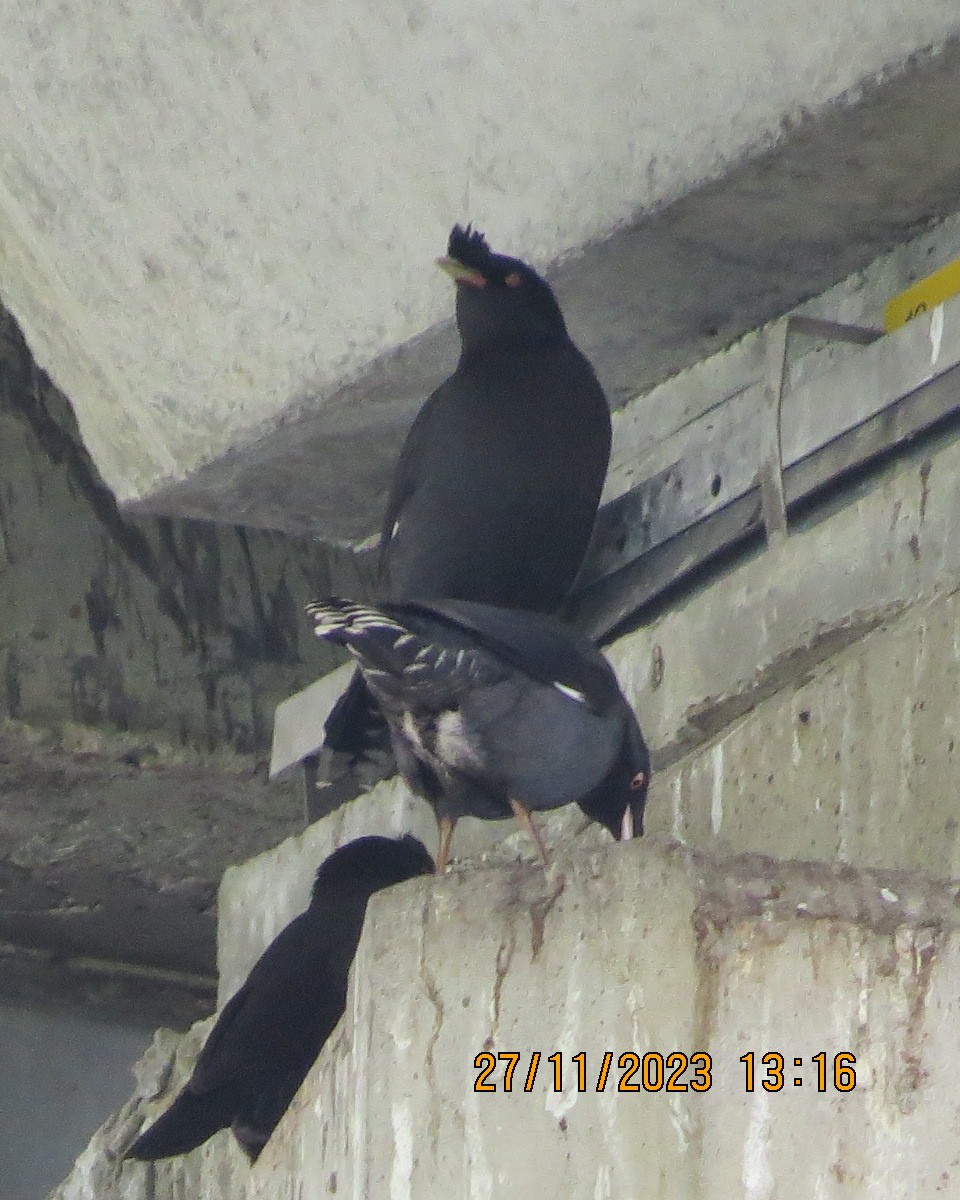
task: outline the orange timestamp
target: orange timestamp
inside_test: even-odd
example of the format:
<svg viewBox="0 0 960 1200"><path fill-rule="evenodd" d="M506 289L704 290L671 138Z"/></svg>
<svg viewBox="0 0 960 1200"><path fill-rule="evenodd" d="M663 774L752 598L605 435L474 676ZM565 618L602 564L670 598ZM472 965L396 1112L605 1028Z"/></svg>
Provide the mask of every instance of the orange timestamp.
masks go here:
<svg viewBox="0 0 960 1200"><path fill-rule="evenodd" d="M540 1077L548 1089L558 1093L564 1090L564 1081L578 1092L604 1092L609 1082L616 1092L707 1092L713 1085L714 1058L704 1050L689 1055L679 1050L668 1053L625 1051L618 1055L608 1050L588 1067L587 1053L583 1051L565 1056L558 1051L548 1055L533 1051L528 1058L517 1051L481 1052L476 1055L473 1066L477 1072L473 1090L478 1093L513 1092L514 1088L530 1094ZM758 1083L767 1092L779 1092L786 1086L800 1088L806 1081L818 1091L851 1092L856 1086L856 1056L846 1051L829 1056L825 1050L803 1058L770 1051L760 1054L750 1050L739 1058L744 1068L744 1091L754 1092ZM814 1076L802 1072L814 1068ZM793 1072L787 1068L792 1060Z"/></svg>
<svg viewBox="0 0 960 1200"><path fill-rule="evenodd" d="M592 1070L588 1070L587 1055L584 1051L566 1056L566 1070L574 1074L566 1075L578 1092L604 1092L609 1081L617 1092L706 1092L712 1085L712 1057L704 1051L688 1055L678 1050L665 1055L658 1052L637 1053L628 1050L616 1056L612 1051L604 1052ZM513 1092L517 1066L523 1056L516 1051L493 1052L486 1051L476 1054L474 1066L478 1073L474 1083L474 1092ZM558 1093L564 1090L565 1065L563 1056L559 1051L545 1056L533 1050L521 1076L523 1092L533 1092L543 1059L543 1078L548 1089ZM493 1078L500 1063L504 1064L501 1088Z"/></svg>
<svg viewBox="0 0 960 1200"><path fill-rule="evenodd" d="M805 1079L802 1073L807 1063L814 1067L816 1090L821 1093L832 1089L841 1093L853 1091L857 1085L855 1055L849 1052L840 1052L830 1057L824 1050L806 1058L792 1057L793 1073L787 1069L787 1057L776 1051L769 1051L759 1056L760 1071L756 1069L757 1056L752 1050L741 1056L739 1061L744 1064L745 1078L745 1091L753 1093L759 1073L760 1087L769 1092L778 1092L788 1085L798 1088L804 1085Z"/></svg>

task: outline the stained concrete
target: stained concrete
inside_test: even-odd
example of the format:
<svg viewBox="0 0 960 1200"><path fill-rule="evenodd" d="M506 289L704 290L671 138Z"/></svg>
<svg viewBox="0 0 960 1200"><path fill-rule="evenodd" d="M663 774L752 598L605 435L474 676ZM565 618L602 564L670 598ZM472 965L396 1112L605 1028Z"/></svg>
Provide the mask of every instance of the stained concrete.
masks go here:
<svg viewBox="0 0 960 1200"><path fill-rule="evenodd" d="M607 650L626 691L635 703L659 764L671 763L774 691L804 678L816 664L924 597L954 591L960 578L960 535L956 480L960 465L960 443L952 429L941 438L914 448L849 490L841 491L796 527L782 544L750 552L730 569L699 584L647 624L619 638Z"/></svg>
<svg viewBox="0 0 960 1200"><path fill-rule="evenodd" d="M316 1195L507 1196L522 1190L571 1196L856 1196L876 1187L888 1195L932 1197L949 1192L956 1169L957 919L957 887L939 887L912 876L742 858L722 862L652 838L645 843L562 856L549 879L536 864L475 868L401 886L373 902L355 964L347 1012L258 1163L251 1171L225 1133L184 1159L154 1166L118 1164L116 1156L147 1116L162 1109L186 1066L162 1041L143 1065L138 1093L97 1136L55 1198L65 1200L190 1196L293 1198L306 1186ZM628 1050L710 1054L712 1084L707 1092L691 1091L692 1068L680 1074L686 1091L618 1092L620 1054ZM742 1054L774 1049L787 1058L784 1091L775 1094L746 1088ZM504 1093L502 1061L493 1074L497 1092L477 1094L474 1056L484 1050L521 1054L511 1094ZM834 1056L853 1054L857 1086L845 1094L834 1088ZM571 1055L586 1054L587 1090L579 1093ZM828 1055L826 1092L818 1093L815 1053ZM595 1089L605 1050L615 1059L604 1091ZM530 1092L522 1089L534 1050L543 1056ZM562 1053L563 1077L556 1091L547 1054Z"/></svg>
<svg viewBox="0 0 960 1200"><path fill-rule="evenodd" d="M503 1197L522 1188L579 1197L651 1195L667 1198L896 1195L927 1198L951 1193L960 1152L956 1077L958 951L957 686L960 669L960 581L946 536L933 540L928 594L896 605L804 654L786 655L751 694L701 711L700 738L681 754L676 741L653 779L645 839L620 847L572 807L541 821L555 864L544 874L525 835L508 823L460 822L455 843L460 862L448 876L405 884L371 904L345 1016L253 1171L225 1134L183 1160L151 1167L119 1165L118 1155L144 1122L161 1110L187 1072L202 1029L180 1044L163 1037L144 1063L139 1090L95 1138L55 1197L59 1200L163 1200L185 1194L293 1199L306 1181L321 1194ZM312 871L333 846L364 832L412 829L433 845L433 817L394 780L225 876L220 893L220 1002L230 995L265 945L305 902ZM907 587L892 547L908 486L915 490L921 544L955 506L944 473L942 494L930 482L958 450L947 445L931 463L903 464L848 507L790 539L777 553L802 552L825 601L836 589L815 548L840 572L848 528L879 553L876 578ZM616 1061L627 1050L710 1054L711 1089L672 1093L595 1091L606 1050ZM475 1092L474 1056L484 1050L522 1055L514 1089L484 1095ZM734 586L749 610L751 572L778 560L764 555L688 601L689 629L708 599L730 611ZM746 1088L743 1054L783 1053L784 1086L776 1092ZM857 1086L838 1092L835 1055L853 1054ZM778 631L777 588L764 592L770 636ZM588 1089L578 1093L572 1054L587 1054ZM564 1054L562 1086L554 1093L546 1056ZM533 1051L541 1051L540 1075L528 1094L522 1087ZM821 1094L813 1055L827 1053L826 1090ZM873 579L868 556L845 567ZM622 671L634 633L614 648ZM923 560L906 547L913 572Z"/></svg>
<svg viewBox="0 0 960 1200"><path fill-rule="evenodd" d="M139 1007L155 1018L185 1025L210 1006L215 953L213 897L224 867L268 847L302 826L303 802L296 781L270 786L265 777L273 708L289 691L328 671L338 660L310 634L301 612L306 600L334 590L363 594L364 585L350 560L302 540L207 522L137 518L121 513L80 440L68 402L36 367L12 319L0 313L0 944L0 994L25 1001L39 993L121 1014Z"/></svg>
<svg viewBox="0 0 960 1200"><path fill-rule="evenodd" d="M150 498L177 512L354 538L371 532L395 446L416 405L449 362L450 333L414 342L450 315L450 292L429 267L454 219L475 219L497 242L542 264L587 250L557 277L574 326L616 400L623 399L872 258L917 223L956 209L958 17L948 0L834 6L819 0L772 9L756 0L736 0L721 11L691 0L665 10L651 0L608 0L549 11L529 5L510 20L470 5L409 4L339 13L297 3L266 19L256 4L191 8L168 1L143 14L118 5L38 6L5 14L0 42L2 298L21 323L38 360L70 397L98 468L121 502ZM184 490L157 491L222 458L220 470ZM257 443L280 423L287 425L269 445Z"/></svg>

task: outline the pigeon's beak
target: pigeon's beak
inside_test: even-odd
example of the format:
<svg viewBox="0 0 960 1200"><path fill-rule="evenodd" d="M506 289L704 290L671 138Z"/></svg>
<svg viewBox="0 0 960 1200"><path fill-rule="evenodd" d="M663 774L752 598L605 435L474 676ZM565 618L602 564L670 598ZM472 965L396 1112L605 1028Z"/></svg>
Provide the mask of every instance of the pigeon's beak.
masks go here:
<svg viewBox="0 0 960 1200"><path fill-rule="evenodd" d="M464 265L454 258L445 256L436 260L437 266L446 273L456 282L461 282L476 287L483 287L486 283L485 277L479 272Z"/></svg>

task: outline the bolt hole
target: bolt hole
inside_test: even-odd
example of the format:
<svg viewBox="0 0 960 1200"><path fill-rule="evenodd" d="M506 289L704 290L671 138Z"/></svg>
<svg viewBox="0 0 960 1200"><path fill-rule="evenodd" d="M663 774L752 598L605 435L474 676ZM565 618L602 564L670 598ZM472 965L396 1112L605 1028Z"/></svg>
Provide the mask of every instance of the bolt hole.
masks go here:
<svg viewBox="0 0 960 1200"><path fill-rule="evenodd" d="M717 497L721 489L722 481L720 474L715 474L711 482L710 488L712 497Z"/></svg>

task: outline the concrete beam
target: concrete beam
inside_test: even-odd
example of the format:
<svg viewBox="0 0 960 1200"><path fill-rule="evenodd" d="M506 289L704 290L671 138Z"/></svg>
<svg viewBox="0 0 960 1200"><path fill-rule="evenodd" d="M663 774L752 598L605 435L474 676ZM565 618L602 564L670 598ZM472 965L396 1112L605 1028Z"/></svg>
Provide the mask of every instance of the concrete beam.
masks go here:
<svg viewBox="0 0 960 1200"><path fill-rule="evenodd" d="M301 5L267 21L253 3L221 14L165 3L147 19L118 5L38 6L4 16L0 41L0 120L4 173L0 196L0 289L43 366L69 395L100 470L121 501L352 540L371 533L396 446L417 404L450 366L451 338L436 326L449 314L449 293L428 267L453 219L473 217L501 244L544 264L593 246L556 276L576 336L595 359L615 402L622 400L867 261L917 223L957 207L958 19L940 0L920 0L907 11L887 0L840 21L822 0L786 12L743 0L713 17L692 1L666 15L652 0L609 0L507 22L470 4L329 15Z"/></svg>

